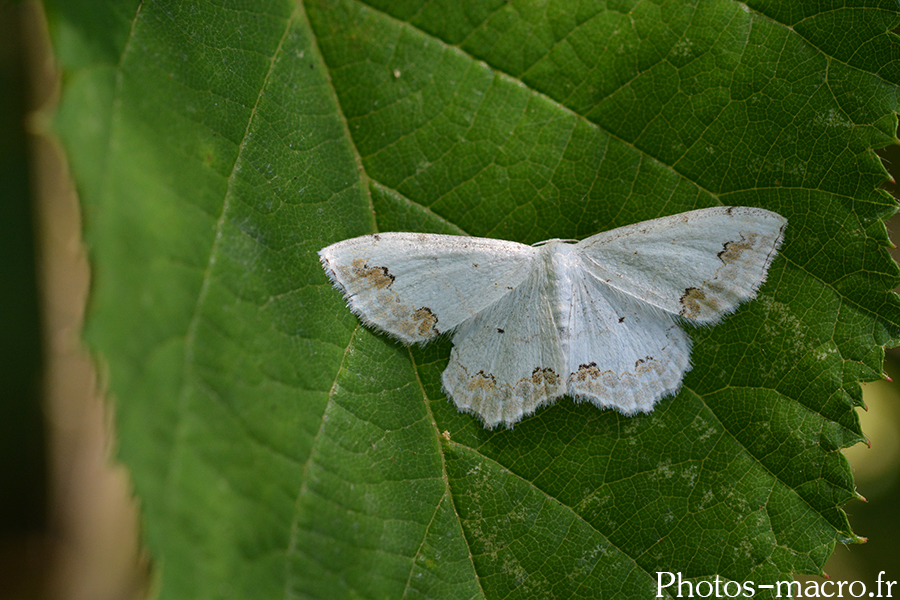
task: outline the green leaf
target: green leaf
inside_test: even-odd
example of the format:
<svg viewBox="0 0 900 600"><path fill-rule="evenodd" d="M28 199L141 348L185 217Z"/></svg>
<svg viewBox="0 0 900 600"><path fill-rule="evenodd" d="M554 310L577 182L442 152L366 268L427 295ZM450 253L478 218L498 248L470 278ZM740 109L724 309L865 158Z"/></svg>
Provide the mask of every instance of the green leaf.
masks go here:
<svg viewBox="0 0 900 600"><path fill-rule="evenodd" d="M882 346L900 342L900 302L890 291L899 281L883 222L895 205L879 187L887 175L872 149L896 142L900 47L889 30L900 22L896 1L826 2L432 0L211 2L46 0L65 85L56 122L81 193L95 278L85 339L107 365L110 395L115 397L120 457L131 470L163 598L251 597L358 598L656 597L657 571L679 572L694 582L717 577L768 584L796 573L819 573L836 543L857 540L840 506L856 496L841 448L863 440L854 408L862 405L859 383L881 377ZM488 431L442 396L439 380L451 347L448 341L410 350L361 326L326 279L315 252L331 242L374 231L407 230L470 234L532 243L547 238L579 238L629 223L713 205L758 205L788 218L787 239L758 298L714 328L692 329L693 365L678 396L663 400L652 414L628 417L565 399L507 430Z"/></svg>

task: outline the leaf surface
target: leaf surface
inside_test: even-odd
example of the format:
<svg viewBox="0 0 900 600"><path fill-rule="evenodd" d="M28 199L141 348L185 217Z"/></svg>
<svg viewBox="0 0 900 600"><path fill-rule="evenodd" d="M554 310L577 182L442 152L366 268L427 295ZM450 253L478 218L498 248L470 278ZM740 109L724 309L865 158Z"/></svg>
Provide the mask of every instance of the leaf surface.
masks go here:
<svg viewBox="0 0 900 600"><path fill-rule="evenodd" d="M47 0L50 25L66 84L56 122L82 197L95 280L85 338L107 365L110 394L115 397L120 451L141 500L146 541L161 571L161 597L448 598L655 597L658 571L679 572L694 582L717 577L767 584L795 573L819 573L835 543L856 540L840 507L856 495L842 448L863 440L854 408L862 405L858 381L880 378L883 346L900 340L900 303L890 290L899 282L883 223L895 205L878 187L887 177L872 149L895 142L900 46L889 30L900 21L896 2L601 2L324 0L229 3ZM532 243L549 238L579 238L629 223L714 205L759 206L788 218L787 239L758 298L714 328L692 329L694 363L681 392L648 415L628 417L565 399L508 430L487 431L442 396L439 379L451 349L448 341L410 350L362 327L320 269L315 251L333 242L378 230L460 233Z"/></svg>

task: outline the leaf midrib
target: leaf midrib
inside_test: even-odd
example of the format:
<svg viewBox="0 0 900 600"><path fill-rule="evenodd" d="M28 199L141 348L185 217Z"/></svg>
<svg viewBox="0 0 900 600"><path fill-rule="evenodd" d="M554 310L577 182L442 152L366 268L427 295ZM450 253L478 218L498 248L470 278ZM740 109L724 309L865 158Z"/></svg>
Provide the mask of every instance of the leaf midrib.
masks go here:
<svg viewBox="0 0 900 600"><path fill-rule="evenodd" d="M468 559L476 578L477 584L483 598L488 598L481 584L481 576L478 571L464 527L462 523L451 487L450 480L446 466L446 458L441 443L441 437L438 425L430 406L430 402L419 374L419 369L411 350L407 346L407 351L415 378L420 391L435 438L438 453L441 463L441 475L444 485L444 492L437 504L430 523L425 528L422 539L410 565L410 573L402 596L405 598L416 562L422 547L427 539L430 527L442 504L444 496L448 498L458 525L466 541L466 547Z"/></svg>
<svg viewBox="0 0 900 600"><path fill-rule="evenodd" d="M447 442L462 450L476 455L483 461L492 463L497 468L509 474L539 493L545 499L553 502L564 509L572 515L574 520L581 522L601 537L613 548L632 563L636 569L646 574L650 581L654 579L655 575L642 566L637 560L611 540L607 535L591 522L587 520L573 508L563 502L555 496L547 492L531 481L523 477L505 465L469 446L454 442ZM602 562L598 561L584 579L587 579ZM467 536L466 541L471 556L471 545ZM460 518L460 525L465 535L466 531ZM668 597L673 597L666 592ZM442 451L442 461L444 460Z"/></svg>
<svg viewBox="0 0 900 600"><path fill-rule="evenodd" d="M175 497L171 489L175 483L173 477L175 471L179 448L185 443L185 427L188 395L191 388L191 383L202 379L195 371L194 349L197 332L212 278L212 272L218 256L224 228L231 203L237 167L241 162L261 100L279 57L285 40L289 34L297 9L286 20L286 25L270 61L269 66L252 108L228 178L221 210L216 222L215 234L201 281L201 286L186 329L182 361L183 369L179 396L177 401L176 420L173 441L169 450L169 458L163 476L164 497L171 499Z"/></svg>

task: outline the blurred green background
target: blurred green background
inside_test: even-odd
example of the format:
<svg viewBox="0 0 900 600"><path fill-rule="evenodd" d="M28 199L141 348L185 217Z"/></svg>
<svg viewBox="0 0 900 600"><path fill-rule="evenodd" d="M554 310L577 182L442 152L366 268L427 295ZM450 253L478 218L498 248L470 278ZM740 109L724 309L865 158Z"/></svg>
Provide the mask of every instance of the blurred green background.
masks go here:
<svg viewBox="0 0 900 600"><path fill-rule="evenodd" d="M0 188L3 192L0 233L3 260L0 269L0 383L0 598L46 598L107 600L145 597L152 586L150 560L140 551L136 503L132 500L126 472L114 462L113 407L103 401L102 363L98 372L79 342L80 324L89 286L89 270L80 237L81 224L77 200L60 149L48 131L59 85L39 3L0 1ZM887 580L900 580L900 411L900 352L889 350L884 371L897 382L872 382L863 388L869 410L860 416L872 448L861 444L846 451L856 477L857 489L869 502L853 502L845 507L855 531L869 540L866 544L837 548L825 571L835 580L860 580L870 585L883 570ZM895 179L900 179L900 146L878 151ZM888 223L894 240L900 239L900 217ZM887 183L886 188L898 197L898 186Z"/></svg>
<svg viewBox="0 0 900 600"><path fill-rule="evenodd" d="M35 231L32 215L33 192L29 170L28 138L24 128L24 116L29 106L28 87L29 69L25 61L25 50L20 29L9 16L16 12L12 6L4 6L0 18L0 154L0 188L4 197L0 209L0 256L4 257L0 269L0 315L0 338L5 342L0 349L0 374L2 401L0 405L0 496L0 533L9 538L27 538L31 532L46 530L47 465L45 432L41 409L42 367L41 318L38 298ZM13 565L16 557L3 553L7 566ZM0 580L6 570L0 565Z"/></svg>

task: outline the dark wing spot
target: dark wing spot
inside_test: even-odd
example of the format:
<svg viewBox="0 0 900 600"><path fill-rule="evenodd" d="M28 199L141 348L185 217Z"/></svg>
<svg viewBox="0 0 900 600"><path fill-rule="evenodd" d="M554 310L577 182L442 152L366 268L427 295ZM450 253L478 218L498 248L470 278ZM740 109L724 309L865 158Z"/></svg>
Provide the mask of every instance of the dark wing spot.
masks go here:
<svg viewBox="0 0 900 600"><path fill-rule="evenodd" d="M383 289L389 287L394 282L395 278L386 267L369 267L364 259L355 259L352 264L352 272L354 276L364 279L368 279L371 286L377 289Z"/></svg>
<svg viewBox="0 0 900 600"><path fill-rule="evenodd" d="M706 295L702 290L692 287L686 288L684 293L680 299L680 303L683 307L679 314L686 318L697 318L702 314L703 310L702 302L706 301Z"/></svg>
<svg viewBox="0 0 900 600"><path fill-rule="evenodd" d="M496 385L496 379L494 375L489 373L487 374L482 370L480 370L473 379L479 379L485 384Z"/></svg>
<svg viewBox="0 0 900 600"><path fill-rule="evenodd" d="M485 374L483 370L481 370L467 382L467 389L471 391L484 390L492 390L496 388L496 382L495 377L491 374Z"/></svg>
<svg viewBox="0 0 900 600"><path fill-rule="evenodd" d="M726 242L723 246L723 250L717 254L718 258L725 264L739 260L744 251L752 250L754 246L758 245L758 236L754 234L750 234L747 236L741 235L741 241L732 241Z"/></svg>
<svg viewBox="0 0 900 600"><path fill-rule="evenodd" d="M498 327L497 330L497 332L501 334L505 333L505 330L501 328Z"/></svg>
<svg viewBox="0 0 900 600"><path fill-rule="evenodd" d="M544 383L551 385L555 385L558 383L559 379L558 375L550 368L542 368L538 367L533 370L531 380L534 385L540 385Z"/></svg>
<svg viewBox="0 0 900 600"><path fill-rule="evenodd" d="M618 321L620 323L624 322L625 318L624 316L623 316L619 318Z"/></svg>
<svg viewBox="0 0 900 600"><path fill-rule="evenodd" d="M418 323L417 330L420 335L437 335L436 324L439 320L428 307L422 307L415 311L413 317L414 321Z"/></svg>
<svg viewBox="0 0 900 600"><path fill-rule="evenodd" d="M595 379L599 377L601 373L597 367L595 361L588 364L581 364L574 376L574 381L583 382L590 379Z"/></svg>

